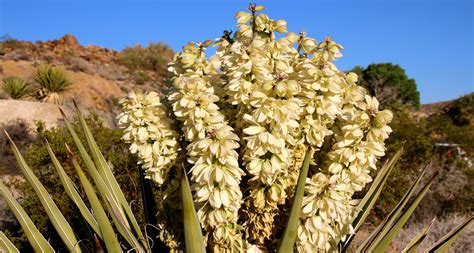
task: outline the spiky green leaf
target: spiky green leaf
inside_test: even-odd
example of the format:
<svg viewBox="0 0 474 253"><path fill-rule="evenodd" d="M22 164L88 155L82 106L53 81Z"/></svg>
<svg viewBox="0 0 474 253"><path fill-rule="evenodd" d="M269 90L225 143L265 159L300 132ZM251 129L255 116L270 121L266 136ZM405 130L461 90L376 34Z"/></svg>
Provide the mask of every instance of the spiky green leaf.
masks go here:
<svg viewBox="0 0 474 253"><path fill-rule="evenodd" d="M414 199L407 204L408 207L404 210L388 230L386 227L382 232L384 236L380 236L369 250L376 252L385 252L388 248L395 237L403 227L426 194L433 183L435 179L437 174L435 173L428 182L415 197Z"/></svg>
<svg viewBox="0 0 474 253"><path fill-rule="evenodd" d="M64 188L66 193L71 199L78 208L81 214L86 221L100 238L102 238L97 221L81 197L74 184L67 174L55 155L50 146L47 140L45 140L46 146L48 153L59 176L61 182Z"/></svg>
<svg viewBox="0 0 474 253"><path fill-rule="evenodd" d="M7 237L1 230L0 233L0 252L5 252L16 253L20 251L15 247L15 246Z"/></svg>
<svg viewBox="0 0 474 253"><path fill-rule="evenodd" d="M107 210L110 213L118 232L127 240L127 242L139 252L144 252L143 246L139 242L133 234L130 227L129 223L125 215L121 206L118 202L111 189L108 188L102 177L99 173L92 159L89 155L72 125L68 120L65 115L63 111L61 110L67 127L81 156L88 171L92 178L94 183L99 191L101 197L106 204Z"/></svg>
<svg viewBox="0 0 474 253"><path fill-rule="evenodd" d="M383 165L374 181L366 194L359 204L358 206L352 222L352 225L354 229L354 233L350 234L347 238L342 244L342 250L346 251L355 237L356 233L360 228L363 223L369 214L372 208L376 202L381 193L383 188L386 184L390 174L400 157L403 152L403 148L400 148L390 160L389 160Z"/></svg>
<svg viewBox="0 0 474 253"><path fill-rule="evenodd" d="M206 253L204 239L201 228L194 205L192 194L186 173L187 172L183 171L183 175L181 179L181 194L183 209L183 217L184 229L186 252L189 253Z"/></svg>
<svg viewBox="0 0 474 253"><path fill-rule="evenodd" d="M435 252L439 253L446 252L447 249L461 236L464 231L474 219L474 215L468 218L454 229L447 234L435 243L428 251L429 252Z"/></svg>
<svg viewBox="0 0 474 253"><path fill-rule="evenodd" d="M96 167L105 183L112 193L118 203L120 204L121 208L118 208L119 213L123 215L124 220L125 220L130 224L133 229L134 235L138 237L144 247L149 248L148 244L140 229L139 225L122 191L121 190L119 185L115 178L109 165L100 151L94 138L84 118L75 102L74 103L77 115L88 146L91 153Z"/></svg>
<svg viewBox="0 0 474 253"><path fill-rule="evenodd" d="M79 165L75 158L72 158L73 165L77 172L80 180L87 197L95 215L97 217L100 233L105 244L108 252L121 252L119 241L118 241L112 226L110 223L106 213L102 206L100 201L92 185Z"/></svg>
<svg viewBox="0 0 474 253"><path fill-rule="evenodd" d="M293 252L294 246L296 239L298 226L300 222L300 217L304 193L304 189L311 159L314 152L311 148L308 148L305 155L303 163L297 183L297 184L288 222L285 228L284 233L279 245L278 250L279 253L289 253Z"/></svg>
<svg viewBox="0 0 474 253"><path fill-rule="evenodd" d="M54 250L49 243L38 230L22 207L12 195L5 185L0 180L0 194L4 199L10 208L20 224L24 231L29 241L35 252L52 253L54 252Z"/></svg>
<svg viewBox="0 0 474 253"><path fill-rule="evenodd" d="M427 169L431 167L431 163L424 168L415 181L400 201L392 211L376 229L376 230L372 232L368 239L367 239L361 244L357 250L357 252L368 252L368 250L379 242L392 226L392 224L396 221L403 209L406 205L414 193L421 180Z"/></svg>
<svg viewBox="0 0 474 253"><path fill-rule="evenodd" d="M434 223L434 221L437 219L433 219L431 223L426 227L418 234L414 237L402 251L402 253L415 253L417 248L422 242L425 238L430 229Z"/></svg>
<svg viewBox="0 0 474 253"><path fill-rule="evenodd" d="M59 209L46 189L38 179L28 165L13 141L10 137L6 131L5 133L9 141L18 165L21 170L28 181L33 187L34 190L45 210L50 220L64 243L69 250L75 252L81 252L77 239L72 228L63 215Z"/></svg>

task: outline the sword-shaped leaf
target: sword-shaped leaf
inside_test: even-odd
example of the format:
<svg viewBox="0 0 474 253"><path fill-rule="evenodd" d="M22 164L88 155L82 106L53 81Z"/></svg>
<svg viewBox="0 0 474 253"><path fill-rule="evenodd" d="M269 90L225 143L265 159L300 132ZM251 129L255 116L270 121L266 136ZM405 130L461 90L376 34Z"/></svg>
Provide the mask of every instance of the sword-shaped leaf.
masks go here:
<svg viewBox="0 0 474 253"><path fill-rule="evenodd" d="M402 253L415 253L417 248L422 242L426 237L427 234L434 223L434 221L437 219L433 219L431 223L426 227L410 241L408 245L402 250Z"/></svg>
<svg viewBox="0 0 474 253"><path fill-rule="evenodd" d="M63 111L61 110L67 127L72 137L88 171L92 178L96 186L99 191L101 197L105 202L107 207L107 211L110 213L118 232L124 237L131 246L139 252L145 252L142 246L135 237L132 232L129 224L126 217L123 212L123 209L113 194L111 190L107 186L102 177L99 173L92 159L87 152L79 137L75 131L71 123L67 119Z"/></svg>
<svg viewBox="0 0 474 253"><path fill-rule="evenodd" d="M0 252L18 253L19 253L19 251L15 246L6 236L1 230L0 232Z"/></svg>
<svg viewBox="0 0 474 253"><path fill-rule="evenodd" d="M474 216L471 216L468 218L454 229L447 234L435 243L428 251L429 252L446 252L446 251L457 239L474 219Z"/></svg>
<svg viewBox="0 0 474 253"><path fill-rule="evenodd" d="M68 249L73 252L81 252L79 245L73 230L57 206L54 202L52 198L45 188L41 183L27 164L25 160L18 149L15 144L6 131L5 132L6 136L9 141L18 165L21 170L28 181L33 187L34 190L45 210L51 222Z"/></svg>
<svg viewBox="0 0 474 253"><path fill-rule="evenodd" d="M52 253L54 252L54 250L49 243L38 230L22 207L12 195L5 185L0 180L0 194L4 199L9 206L15 216L19 222L35 252Z"/></svg>
<svg viewBox="0 0 474 253"><path fill-rule="evenodd" d="M369 214L372 208L376 202L381 193L383 188L386 184L390 174L400 157L403 152L403 148L400 148L392 158L383 165L371 186L369 190L361 201L358 206L352 222L352 225L354 229L354 233L348 235L347 239L342 243L342 247L343 251L346 251L355 237L357 232Z"/></svg>
<svg viewBox="0 0 474 253"><path fill-rule="evenodd" d="M128 203L115 178L109 165L105 159L100 151L92 134L87 124L76 103L74 101L76 112L88 146L91 153L96 167L107 186L113 194L117 201L121 206L119 210L121 214L125 213L125 220L129 222L132 226L135 234L146 248L149 248L146 240L141 231L137 221Z"/></svg>
<svg viewBox="0 0 474 253"><path fill-rule="evenodd" d="M55 168L59 175L60 181L61 181L67 195L68 195L78 208L82 216L100 238L102 238L98 224L98 223L94 216L89 209L81 197L74 184L67 174L55 155L50 146L47 140L45 140L47 150Z"/></svg>
<svg viewBox="0 0 474 253"><path fill-rule="evenodd" d="M372 232L368 239L365 240L359 247L356 252L368 252L368 249L374 245L379 242L392 226L393 223L395 222L415 191L427 169L431 167L431 163L424 168L410 188L400 201L392 211L376 229L376 230Z"/></svg>
<svg viewBox="0 0 474 253"><path fill-rule="evenodd" d="M374 252L385 252L395 237L403 227L408 220L411 215L416 208L424 197L433 183L438 173L435 173L428 182L408 205L408 208L400 214L400 215L392 225L391 227L387 227L382 231L383 235L378 238L369 250L369 251Z"/></svg>
<svg viewBox="0 0 474 253"><path fill-rule="evenodd" d="M121 248L114 231L112 226L110 223L106 213L102 206L100 201L92 185L74 157L72 158L73 165L77 172L82 185L90 204L93 211L96 217L97 217L99 230L108 252L122 252Z"/></svg>
<svg viewBox="0 0 474 253"><path fill-rule="evenodd" d="M300 217L304 193L304 189L309 168L310 162L312 156L314 151L310 148L308 148L305 155L303 163L297 183L297 184L288 222L285 228L283 236L278 248L278 253L289 253L293 252L294 246L296 239L298 226L300 222Z"/></svg>
<svg viewBox="0 0 474 253"><path fill-rule="evenodd" d="M204 239L201 228L194 205L192 194L187 177L186 173L183 168L183 175L181 179L181 193L183 208L183 217L184 229L186 252L189 253L206 253Z"/></svg>

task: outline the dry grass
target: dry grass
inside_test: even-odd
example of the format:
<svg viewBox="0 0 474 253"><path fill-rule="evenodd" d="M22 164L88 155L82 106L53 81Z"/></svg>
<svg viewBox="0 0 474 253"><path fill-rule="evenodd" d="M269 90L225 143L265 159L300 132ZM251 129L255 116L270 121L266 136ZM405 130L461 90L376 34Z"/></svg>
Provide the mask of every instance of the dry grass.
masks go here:
<svg viewBox="0 0 474 253"><path fill-rule="evenodd" d="M438 240L464 221L470 215L456 214L452 214L443 218L437 219L429 232L427 236L419 247L417 252L424 252ZM416 222L408 224L397 236L391 246L389 252L401 252L404 248L411 240L414 237L432 221L427 219L422 222ZM474 238L474 225L471 224L448 250L448 252L459 253L474 252L474 243L471 238ZM349 252L355 252L355 250L370 234L375 228L375 227L368 225L361 228L355 239Z"/></svg>

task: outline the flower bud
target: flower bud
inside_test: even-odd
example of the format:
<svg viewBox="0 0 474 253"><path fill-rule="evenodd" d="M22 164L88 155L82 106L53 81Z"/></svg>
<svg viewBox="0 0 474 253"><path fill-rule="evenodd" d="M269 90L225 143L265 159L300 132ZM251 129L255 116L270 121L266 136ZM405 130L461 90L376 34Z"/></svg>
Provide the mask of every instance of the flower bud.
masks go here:
<svg viewBox="0 0 474 253"><path fill-rule="evenodd" d="M304 52L304 53L308 54L312 54L313 53L317 46L317 42L313 39L308 37L305 37L301 39L301 48Z"/></svg>

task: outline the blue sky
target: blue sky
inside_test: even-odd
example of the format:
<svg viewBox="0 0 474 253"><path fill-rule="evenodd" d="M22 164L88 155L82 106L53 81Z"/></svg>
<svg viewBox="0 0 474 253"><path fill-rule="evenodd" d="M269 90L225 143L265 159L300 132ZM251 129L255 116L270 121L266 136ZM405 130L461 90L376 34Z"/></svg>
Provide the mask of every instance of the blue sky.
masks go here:
<svg viewBox="0 0 474 253"><path fill-rule="evenodd" d="M272 19L286 19L290 31L298 32L302 30L319 40L329 35L345 47L343 58L336 63L342 70L347 70L356 65L366 66L371 63L390 62L401 65L410 77L416 79L422 103L428 103L452 99L474 91L474 48L473 43L474 25L474 0L360 0L266 1L262 0L256 2L267 7L265 11ZM220 1L181 1L103 0L89 1L67 0L58 1L44 0L0 0L0 35L8 35L13 38L33 41L55 39L67 33L75 34L81 44L93 44L115 49L119 49L139 43L145 45L150 42L165 42L177 51L189 41L200 41L219 37L224 29L232 29L235 23L233 16L237 11L245 9L249 1L224 0Z"/></svg>

